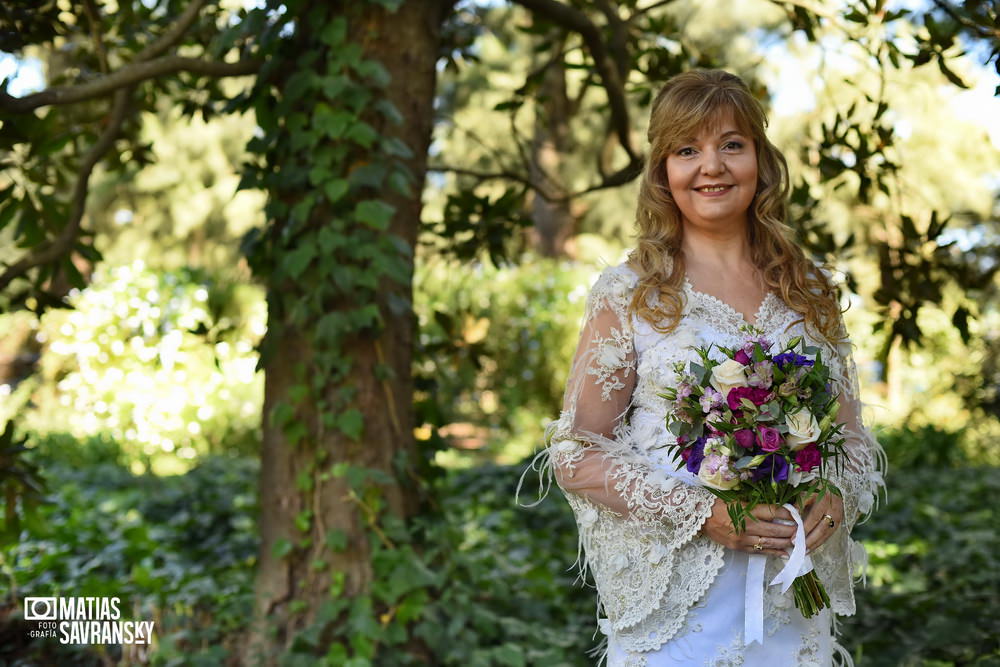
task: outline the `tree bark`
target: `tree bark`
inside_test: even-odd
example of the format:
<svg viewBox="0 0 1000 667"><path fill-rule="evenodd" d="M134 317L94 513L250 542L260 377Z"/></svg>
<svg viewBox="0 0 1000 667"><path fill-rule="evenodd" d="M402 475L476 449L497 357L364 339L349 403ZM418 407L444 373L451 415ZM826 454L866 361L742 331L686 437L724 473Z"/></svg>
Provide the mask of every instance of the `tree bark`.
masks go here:
<svg viewBox="0 0 1000 667"><path fill-rule="evenodd" d="M337 429L322 425L316 406L297 411L296 418L306 424L309 433L293 446L271 420L271 410L278 401L289 401L289 388L298 383L293 368L302 363L307 379L313 376L311 332L287 327L266 367L260 487L261 495L261 545L256 584L255 624L243 653L243 664L273 664L299 631L313 623L323 602L331 598L332 572L344 573L343 590L335 595L353 597L368 591L372 578L366 511L352 498L346 478L322 475L337 462L386 472L395 482L381 487L388 512L405 519L417 509L416 488L406 484L407 473L394 466L401 453L414 460L411 362L415 322L412 307L400 315L389 306L389 291L411 304L411 284L402 287L386 284L379 305L387 326L378 338L356 336L344 345L343 356L352 359L351 382L356 390L352 403L364 416L362 441L355 443ZM386 95L401 113L403 125L377 128L404 141L414 152L406 164L416 178L409 198L388 191L380 196L396 210L389 231L415 246L421 211L421 195L432 128L436 62L443 20L452 3L448 0L408 0L394 14L377 7L345 13L349 18L348 34L361 43L365 56L380 61L393 77ZM273 552L281 539L300 545L305 537L309 545L281 557ZM302 533L294 522L302 510L314 512L308 532ZM335 530L346 535L346 549L335 551L326 541ZM285 286L270 285L269 304L286 297ZM330 401L341 388L330 383L323 391ZM303 492L300 480L312 478L313 488ZM390 370L388 379L376 369L377 365ZM312 567L315 561L326 561L326 568Z"/></svg>
<svg viewBox="0 0 1000 667"><path fill-rule="evenodd" d="M569 190L564 184L562 164L564 155L568 152L570 104L567 95L564 63L560 60L548 66L540 88L540 113L536 114L535 130L532 142L533 161L531 180L542 184L554 201L547 200L534 192L532 203L532 213L537 251L544 257L559 257L565 255L565 244L572 234L576 222L570 210L570 201L565 198Z"/></svg>

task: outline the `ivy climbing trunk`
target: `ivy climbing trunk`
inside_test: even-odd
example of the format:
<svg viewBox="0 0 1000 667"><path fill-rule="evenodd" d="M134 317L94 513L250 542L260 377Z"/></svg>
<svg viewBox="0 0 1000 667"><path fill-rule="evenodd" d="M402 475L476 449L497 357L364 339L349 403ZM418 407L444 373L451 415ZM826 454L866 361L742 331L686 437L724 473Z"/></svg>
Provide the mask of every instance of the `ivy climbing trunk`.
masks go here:
<svg viewBox="0 0 1000 667"><path fill-rule="evenodd" d="M261 349L265 381L260 487L260 545L254 626L242 651L242 664L275 664L283 652L369 658L378 636L357 644L352 629L362 615L374 629L394 611L369 597L374 577L372 549L395 547L383 517L410 518L415 508L411 359L415 326L411 297L412 257L420 220L422 188L431 133L436 64L442 23L451 1L411 0L404 2L289 2L297 17L294 35L276 53L269 99L258 105L258 118L266 116L277 139L259 153L267 159L259 181L269 188L268 222L251 265L267 267L269 327Z"/></svg>

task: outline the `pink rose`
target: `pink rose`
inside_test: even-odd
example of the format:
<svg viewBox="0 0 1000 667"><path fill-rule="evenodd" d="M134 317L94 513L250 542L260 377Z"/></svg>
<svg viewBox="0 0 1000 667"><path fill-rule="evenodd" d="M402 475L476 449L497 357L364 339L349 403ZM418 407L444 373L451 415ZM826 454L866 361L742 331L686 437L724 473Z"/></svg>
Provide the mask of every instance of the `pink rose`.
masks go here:
<svg viewBox="0 0 1000 667"><path fill-rule="evenodd" d="M779 431L773 428L765 426L758 427L758 439L762 450L768 452L774 452L781 448L782 442L782 437Z"/></svg>
<svg viewBox="0 0 1000 667"><path fill-rule="evenodd" d="M751 359L745 351L741 349L742 350L737 351L733 358L736 361L744 365L750 365Z"/></svg>
<svg viewBox="0 0 1000 667"><path fill-rule="evenodd" d="M749 429L740 429L733 434L735 439L740 446L746 449L750 449L754 446L755 438L753 431Z"/></svg>
<svg viewBox="0 0 1000 667"><path fill-rule="evenodd" d="M816 443L812 443L795 453L795 463L797 468L803 472L810 472L820 464L822 457Z"/></svg>

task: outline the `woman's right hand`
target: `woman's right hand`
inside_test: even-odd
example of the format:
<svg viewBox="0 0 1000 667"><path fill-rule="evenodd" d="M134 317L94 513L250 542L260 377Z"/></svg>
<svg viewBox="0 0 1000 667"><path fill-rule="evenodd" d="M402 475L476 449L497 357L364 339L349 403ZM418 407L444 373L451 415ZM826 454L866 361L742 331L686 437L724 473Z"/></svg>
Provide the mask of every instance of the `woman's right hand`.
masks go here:
<svg viewBox="0 0 1000 667"><path fill-rule="evenodd" d="M751 554L764 554L787 558L793 545L792 541L796 527L789 512L783 507L776 505L758 505L751 512L755 519L746 519L744 533L737 534L729 516L726 504L723 500L716 498L711 515L702 526L701 533L725 547L731 549L745 551ZM777 523L773 519L789 521L792 525ZM763 547L760 551L753 547L758 543Z"/></svg>

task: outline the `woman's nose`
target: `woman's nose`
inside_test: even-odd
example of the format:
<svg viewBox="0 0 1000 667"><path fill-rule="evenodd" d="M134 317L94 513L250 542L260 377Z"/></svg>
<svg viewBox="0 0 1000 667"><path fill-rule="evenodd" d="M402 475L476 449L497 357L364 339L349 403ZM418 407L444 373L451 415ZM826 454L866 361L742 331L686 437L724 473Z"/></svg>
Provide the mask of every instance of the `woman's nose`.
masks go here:
<svg viewBox="0 0 1000 667"><path fill-rule="evenodd" d="M702 173L707 175L720 173L725 170L725 166L721 156L716 151L707 151L703 153L703 158L701 166Z"/></svg>

